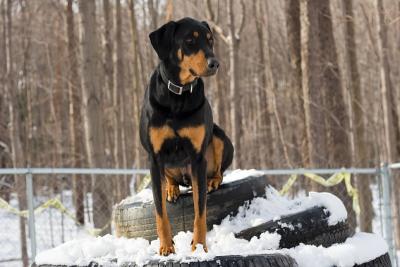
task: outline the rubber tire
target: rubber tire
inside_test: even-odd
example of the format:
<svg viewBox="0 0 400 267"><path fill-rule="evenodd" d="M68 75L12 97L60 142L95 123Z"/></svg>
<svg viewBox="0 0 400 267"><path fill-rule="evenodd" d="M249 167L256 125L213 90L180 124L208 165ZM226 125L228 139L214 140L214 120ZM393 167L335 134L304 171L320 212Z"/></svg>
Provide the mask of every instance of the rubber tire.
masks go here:
<svg viewBox="0 0 400 267"><path fill-rule="evenodd" d="M235 256L221 256L209 261L197 262L184 263L176 262L153 262L145 265L142 267L214 267L218 266L227 267L245 267L249 266L254 267L296 267L298 266L295 260L289 256L282 254L267 254L265 255ZM36 267L69 267L64 265L40 265ZM87 267L100 267L103 266L95 262L91 262ZM126 264L122 264L121 267L139 267L133 263L128 263Z"/></svg>
<svg viewBox="0 0 400 267"><path fill-rule="evenodd" d="M257 226L244 230L234 235L238 238L249 240L254 236L260 236L263 232L268 232L272 233L276 232L281 235L280 248L290 248L295 247L301 243L306 244L328 247L336 243L342 243L350 236L354 234L350 229L347 221L337 223L336 225L328 225L329 212L324 207L314 207L307 210L293 214L285 216L278 220L272 220ZM281 225L286 225L288 224L292 225L295 229L291 229Z"/></svg>
<svg viewBox="0 0 400 267"><path fill-rule="evenodd" d="M392 266L389 254L387 253L370 261L359 265L354 265L354 267L390 267Z"/></svg>
<svg viewBox="0 0 400 267"><path fill-rule="evenodd" d="M240 207L247 201L249 201L255 197L265 195L265 187L270 184L267 176L261 176L257 177L250 177L222 185L218 190L211 192L207 194L207 229L211 230L214 224L219 224L227 215L235 215ZM114 207L113 218L115 225L116 235L131 238L136 238L141 237L150 240L157 239L156 225L153 202L148 203L138 202L126 204L119 204ZM168 216L171 223L173 235L181 231L192 231L193 226L194 214L193 202L191 192L180 195L176 203L167 203Z"/></svg>

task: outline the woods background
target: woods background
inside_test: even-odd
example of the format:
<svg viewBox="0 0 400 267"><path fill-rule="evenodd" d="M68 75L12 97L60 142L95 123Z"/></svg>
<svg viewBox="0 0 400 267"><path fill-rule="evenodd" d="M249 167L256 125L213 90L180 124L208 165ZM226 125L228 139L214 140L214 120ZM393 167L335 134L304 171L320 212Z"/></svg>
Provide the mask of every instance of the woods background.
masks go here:
<svg viewBox="0 0 400 267"><path fill-rule="evenodd" d="M395 162L400 160L399 98L400 70L400 0L256 0L252 1L214 0L114 0L67 0L0 0L0 167L76 167L147 168L147 157L139 142L138 119L144 91L150 76L158 61L148 39L148 34L169 20L188 16L208 21L214 32L216 54L221 64L218 75L205 79L206 92L213 109L214 119L230 136L235 146L234 168L357 167L376 167L382 162ZM110 218L112 204L129 195L133 177L123 176L114 178L98 176L89 179L73 176L65 186L73 191L77 219L84 224L84 197L87 192L93 192L93 219L95 227L103 227ZM371 231L373 214L370 185L377 183L373 177L356 177L354 182L359 190L362 213L357 223L362 231ZM26 209L24 177L2 176L0 180L0 196L8 201L16 194L20 209ZM36 195L59 191L61 180L40 177L35 180ZM397 244L400 244L400 178L395 175L393 198L397 232ZM333 189L345 202L349 212L352 206L342 185ZM303 181L296 188L310 190L322 190L318 186ZM356 217L351 214L352 225L356 225ZM21 236L25 234L21 225Z"/></svg>

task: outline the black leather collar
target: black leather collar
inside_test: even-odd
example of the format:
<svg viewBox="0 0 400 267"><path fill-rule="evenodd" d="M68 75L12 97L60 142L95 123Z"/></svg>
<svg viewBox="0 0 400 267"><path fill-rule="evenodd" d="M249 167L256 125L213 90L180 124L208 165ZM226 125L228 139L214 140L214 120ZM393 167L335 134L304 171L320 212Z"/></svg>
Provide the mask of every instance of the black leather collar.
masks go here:
<svg viewBox="0 0 400 267"><path fill-rule="evenodd" d="M198 78L197 78L193 81L190 83L183 85L184 86L175 84L170 80L168 79L164 64L161 63L159 68L160 70L160 74L163 81L167 86L168 90L175 94L180 95L182 95L184 91L185 92L190 91L191 94L193 90L197 84L197 82Z"/></svg>

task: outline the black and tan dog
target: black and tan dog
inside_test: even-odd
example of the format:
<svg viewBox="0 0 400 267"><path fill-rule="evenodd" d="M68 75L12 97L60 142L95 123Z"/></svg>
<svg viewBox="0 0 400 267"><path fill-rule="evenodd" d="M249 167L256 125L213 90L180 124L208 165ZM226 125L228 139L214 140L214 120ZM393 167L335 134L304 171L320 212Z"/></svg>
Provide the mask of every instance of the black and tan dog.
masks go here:
<svg viewBox="0 0 400 267"><path fill-rule="evenodd" d="M193 251L197 244L202 244L206 252L206 196L207 192L218 188L222 181L222 174L232 162L233 152L233 146L221 128L214 124L210 105L205 96L202 77L214 75L217 71L219 64L213 53L213 36L207 23L188 18L177 21L172 21L164 25L149 35L151 43L160 58L160 63L152 75L145 96L141 113L140 132L141 141L149 156L153 193L156 210L157 231L160 241L160 254L167 255L174 252L170 223L167 215L166 200L175 202L180 193L179 185L192 186L195 215L192 246Z"/></svg>

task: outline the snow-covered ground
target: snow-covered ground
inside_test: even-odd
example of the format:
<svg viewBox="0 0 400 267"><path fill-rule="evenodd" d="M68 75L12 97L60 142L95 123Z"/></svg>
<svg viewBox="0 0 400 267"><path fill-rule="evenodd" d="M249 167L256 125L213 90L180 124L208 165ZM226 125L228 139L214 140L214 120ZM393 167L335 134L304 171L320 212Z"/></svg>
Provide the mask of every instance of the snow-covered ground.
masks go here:
<svg viewBox="0 0 400 267"><path fill-rule="evenodd" d="M61 216L60 211L49 209L36 217L36 225L38 252L42 252L48 249L58 246L63 243L74 240L93 239L81 228L76 226L72 220L67 217ZM0 209L0 224L2 225L0 233L0 245L2 248L0 251L0 266L8 266L12 267L21 266L19 259L20 255L19 228L18 217L5 211ZM269 210L263 210L265 204L262 199L253 199L254 210L242 208L242 210L239 214L245 214L248 219L245 227L257 225L264 220L276 218L280 217L278 206L286 207L290 204L284 200L276 202ZM373 230L377 233L381 233L379 192L377 185L372 185L373 195L373 202L375 214L375 218L373 222ZM253 175L261 175L262 173L252 170L248 170L244 171L236 170L224 177L224 183ZM311 256L319 250L325 250L325 249L306 246L299 246L296 250L304 256L309 252ZM63 204L71 211L73 211L71 192L65 190L63 193ZM260 241L250 241L257 242L246 245L251 246L265 239L270 241L268 246L272 246L275 242L279 242L274 235L265 234ZM147 190L135 196L131 201L141 197L145 200L152 201L151 191ZM208 235L209 242L208 246L211 247L210 239L214 234L223 233L221 226L216 227ZM181 233L174 238L187 239L190 245L191 233ZM138 244L145 241L138 241L119 239L120 244ZM38 205L52 197L39 197L35 198L35 205ZM11 202L12 207L17 207L18 205L15 195L13 195ZM257 210L261 213L269 215L261 220L257 215ZM148 244L148 247L157 250L157 243ZM185 243L182 247L182 253L190 247ZM234 218L228 218L231 225L235 224ZM132 251L136 246L129 246ZM321 251L317 254L322 255L329 252L322 253ZM233 236L226 235L227 240ZM211 250L208 256L213 255ZM8 260L16 259L16 261L8 261ZM296 204L292 209L295 210ZM238 244L241 244L241 239ZM104 237L105 239L111 237Z"/></svg>
<svg viewBox="0 0 400 267"><path fill-rule="evenodd" d="M35 216L37 247L38 252L49 249L76 238L82 238L90 236L85 230L75 224L74 221L67 217L62 215L58 210L48 209L43 212ZM0 267L18 267L22 266L21 259L19 222L19 217L16 215L0 209L0 223L1 227L0 234L0 244L1 248L0 253ZM72 203L72 195L71 191L63 191L62 202L72 213L74 210ZM34 205L38 206L54 196L50 197L35 197ZM18 203L16 195L13 193L10 203L11 206L18 208ZM28 253L30 257L30 242L27 236ZM89 193L88 199L90 207L91 197ZM28 236L28 228L26 225L26 232ZM86 222L88 222L88 218L86 215ZM90 222L87 226L92 226Z"/></svg>
<svg viewBox="0 0 400 267"><path fill-rule="evenodd" d="M110 264L113 259L117 259L116 265L128 262L134 262L141 265L153 260L172 260L187 261L210 260L217 256L232 255L243 255L273 253L281 253L288 254L296 259L300 266L308 267L317 266L323 267L340 266L348 266L369 261L387 252L387 247L384 241L378 235L361 233L349 239L343 244L335 245L329 248L318 247L307 245L301 245L292 249L278 249L280 237L277 233L264 233L259 238L255 237L249 241L235 238L233 234L244 229L272 219L277 219L283 215L298 212L314 206L324 206L331 214L329 223L333 224L346 219L347 213L341 201L334 195L327 193L312 193L308 196L292 200L282 197L274 188L267 188L266 197L256 198L248 204L241 207L237 215L225 218L220 225L214 225L213 229L207 234L208 253L205 253L200 244L195 252L191 252L190 245L192 238L192 232L180 232L174 238L176 253L166 257L158 256L159 240L149 242L143 239L131 239L119 238L109 235L104 237L80 239L68 242L53 249L40 253L36 258L36 264L71 264L85 265L92 261L97 261L104 264Z"/></svg>

